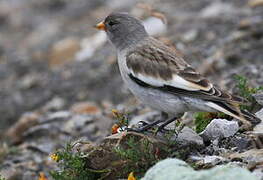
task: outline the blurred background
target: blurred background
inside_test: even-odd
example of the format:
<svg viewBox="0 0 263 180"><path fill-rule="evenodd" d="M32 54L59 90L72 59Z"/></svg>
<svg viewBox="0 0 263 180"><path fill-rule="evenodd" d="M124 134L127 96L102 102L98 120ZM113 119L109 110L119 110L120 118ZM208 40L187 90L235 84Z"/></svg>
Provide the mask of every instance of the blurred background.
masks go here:
<svg viewBox="0 0 263 180"><path fill-rule="evenodd" d="M263 0L145 0L141 1L127 0L9 0L0 0L0 133L3 142L7 141L12 144L23 145L23 157L20 153L18 162L24 164L14 163L14 157L4 161L2 166L11 175L13 170L18 173L17 169L24 170L24 179L33 179L41 171L48 169L47 155L68 140L85 136L88 140L96 141L109 134L114 118L111 114L111 109L115 108L121 111L131 112L131 117L144 114L152 111L138 103L123 85L118 69L114 49L106 39L104 34L93 28L96 23L102 20L110 13L114 11L128 12L144 21L149 29L155 30L152 34L169 45L177 48L184 55L186 60L215 83L225 89L235 91L233 75L238 74L247 77L252 85L263 85Z"/></svg>

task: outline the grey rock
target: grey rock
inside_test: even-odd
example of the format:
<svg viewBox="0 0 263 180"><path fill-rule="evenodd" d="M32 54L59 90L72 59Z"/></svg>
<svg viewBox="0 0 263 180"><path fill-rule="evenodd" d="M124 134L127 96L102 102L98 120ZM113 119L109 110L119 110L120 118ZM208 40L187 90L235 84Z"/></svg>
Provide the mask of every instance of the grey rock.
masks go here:
<svg viewBox="0 0 263 180"><path fill-rule="evenodd" d="M216 156L214 155L212 156L205 156L203 160L204 164L207 164L216 165L224 161L226 161L226 159L220 156Z"/></svg>
<svg viewBox="0 0 263 180"><path fill-rule="evenodd" d="M38 85L41 80L42 80L40 74L35 73L33 74L27 75L20 80L22 81L19 81L19 88L24 89L28 89Z"/></svg>
<svg viewBox="0 0 263 180"><path fill-rule="evenodd" d="M263 92L261 91L260 93L254 94L253 95L253 96L257 102L258 103L263 106Z"/></svg>
<svg viewBox="0 0 263 180"><path fill-rule="evenodd" d="M255 115L263 121L263 107L262 109L255 113Z"/></svg>
<svg viewBox="0 0 263 180"><path fill-rule="evenodd" d="M197 29L192 29L183 34L182 39L184 42L191 42L195 40L198 35L198 33L199 33Z"/></svg>
<svg viewBox="0 0 263 180"><path fill-rule="evenodd" d="M21 177L23 174L24 173L20 170L18 170L14 167L9 167L7 168L2 168L0 171L1 176L0 177L4 177L6 179L17 179L21 178Z"/></svg>
<svg viewBox="0 0 263 180"><path fill-rule="evenodd" d="M82 115L76 114L78 115L74 115L70 120L66 122L63 126L64 131L70 133L77 131L77 133L81 129L85 127L93 121L93 117L89 115L87 115L83 114L85 115L80 114Z"/></svg>
<svg viewBox="0 0 263 180"><path fill-rule="evenodd" d="M256 113L255 113L257 117L261 119L262 121L254 127L253 132L253 134L262 135L263 133L263 107L261 110Z"/></svg>
<svg viewBox="0 0 263 180"><path fill-rule="evenodd" d="M98 127L94 124L89 124L87 125L86 125L81 129L80 134L83 135L87 135L88 134L90 136L97 135Z"/></svg>
<svg viewBox="0 0 263 180"><path fill-rule="evenodd" d="M198 180L220 180L224 179L239 180L258 180L258 178L251 173L246 169L245 169L235 166L228 165L218 166L208 170L204 170L196 171L191 168L188 164L181 160L177 159L166 159L164 160L159 162L147 171L145 175L142 179L143 180Z"/></svg>
<svg viewBox="0 0 263 180"><path fill-rule="evenodd" d="M229 162L229 160L223 157L219 156L218 156L212 155L214 156L203 156L205 157L199 156L190 156L190 160L196 161L199 165L205 166L210 165L210 166L214 166L218 164L222 164L224 162Z"/></svg>
<svg viewBox="0 0 263 180"><path fill-rule="evenodd" d="M47 115L47 118L43 118L43 122L45 122L46 124L46 122L61 121L68 120L68 118L70 118L72 114L70 113L72 112L66 111L56 111L58 112L51 113Z"/></svg>
<svg viewBox="0 0 263 180"><path fill-rule="evenodd" d="M242 162L254 163L259 164L263 162L263 153L262 149L251 149L246 151L242 153L240 153L236 152L230 155L230 159L241 159L244 161Z"/></svg>
<svg viewBox="0 0 263 180"><path fill-rule="evenodd" d="M261 180L263 180L263 169L261 168L257 169L255 169L252 174L256 176Z"/></svg>
<svg viewBox="0 0 263 180"><path fill-rule="evenodd" d="M24 172L23 176L21 177L24 177L20 180L36 179L37 178L35 174L33 172L27 171L29 172Z"/></svg>
<svg viewBox="0 0 263 180"><path fill-rule="evenodd" d="M199 147L203 147L204 145L203 139L198 135L195 131L188 127L184 127L178 135L176 136L175 141L181 145L179 146L181 146L185 147L183 146Z"/></svg>
<svg viewBox="0 0 263 180"><path fill-rule="evenodd" d="M215 119L210 122L210 123L205 129L204 131L200 133L200 136L204 138L205 141L211 141L217 139L226 138L234 135L238 130L239 129L238 122L234 121L229 121L225 119Z"/></svg>
<svg viewBox="0 0 263 180"><path fill-rule="evenodd" d="M45 104L43 108L44 111L56 110L56 111L60 110L65 107L66 103L64 99L59 97L55 97Z"/></svg>
<svg viewBox="0 0 263 180"><path fill-rule="evenodd" d="M46 139L42 138L44 139L39 139L38 142L31 141L33 142L28 143L27 148L29 148L34 151L40 152L44 154L48 154L53 153L51 152L55 150L56 145L55 143L50 141L50 139Z"/></svg>
<svg viewBox="0 0 263 180"><path fill-rule="evenodd" d="M229 3L225 3L218 1L216 1L212 3L203 9L202 10L200 13L201 17L206 18L211 18L216 17L222 15L227 15L232 14L236 12L234 7Z"/></svg>
<svg viewBox="0 0 263 180"><path fill-rule="evenodd" d="M249 148L249 147L251 144L251 139L247 136L241 134L237 135L236 135L232 138L231 138L229 142L230 146L229 149L231 146L239 151L241 151L245 149ZM220 142L223 143L225 142Z"/></svg>
<svg viewBox="0 0 263 180"><path fill-rule="evenodd" d="M181 160L177 159L166 159L159 162L148 170L145 175L143 179L142 177L142 180L164 180L175 179L173 180L179 179L183 179L183 176L192 171L191 167L185 162ZM176 172L173 176L172 178L171 173L172 172ZM179 172L181 173L176 173Z"/></svg>

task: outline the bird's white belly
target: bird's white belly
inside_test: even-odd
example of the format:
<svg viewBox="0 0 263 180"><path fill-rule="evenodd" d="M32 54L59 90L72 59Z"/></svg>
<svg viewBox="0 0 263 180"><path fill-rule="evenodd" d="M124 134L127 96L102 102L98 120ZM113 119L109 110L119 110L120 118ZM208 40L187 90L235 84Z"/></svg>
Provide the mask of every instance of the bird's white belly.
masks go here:
<svg viewBox="0 0 263 180"><path fill-rule="evenodd" d="M199 111L214 112L217 110L211 108L207 106L204 100L189 97L181 96L180 97L173 94L167 93L161 91L156 89L146 88L141 87L130 79L123 78L128 87L135 96L141 100L141 102L157 110L159 110L177 116L177 115L181 116L184 112L191 111L195 112Z"/></svg>
<svg viewBox="0 0 263 180"><path fill-rule="evenodd" d="M179 97L170 94L164 93L158 90L147 88L138 87L138 85L133 82L128 82L127 84L132 93L141 100L141 102L155 109L175 115L180 114L186 111L187 111L187 107L183 100Z"/></svg>
<svg viewBox="0 0 263 180"><path fill-rule="evenodd" d="M125 57L120 54L118 56L118 61L119 67L123 80L127 86L134 95L141 100L142 103L147 105L157 110L159 110L165 112L176 115L181 113L187 111L187 106L181 98L171 94L161 92L161 91L156 89L146 88L140 86L132 80L131 80L129 76L129 71L127 67Z"/></svg>

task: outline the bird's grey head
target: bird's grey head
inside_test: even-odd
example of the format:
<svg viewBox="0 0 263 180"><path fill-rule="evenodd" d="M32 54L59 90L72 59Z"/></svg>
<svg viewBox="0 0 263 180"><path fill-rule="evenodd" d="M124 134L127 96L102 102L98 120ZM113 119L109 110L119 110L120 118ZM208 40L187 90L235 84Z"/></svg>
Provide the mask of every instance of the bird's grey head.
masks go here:
<svg viewBox="0 0 263 180"><path fill-rule="evenodd" d="M137 43L147 37L148 35L141 21L131 16L126 13L113 13L111 14L105 18L104 22L97 25L97 29L98 27L102 27L102 25L104 25L102 29L106 31L108 37L117 49L124 49Z"/></svg>

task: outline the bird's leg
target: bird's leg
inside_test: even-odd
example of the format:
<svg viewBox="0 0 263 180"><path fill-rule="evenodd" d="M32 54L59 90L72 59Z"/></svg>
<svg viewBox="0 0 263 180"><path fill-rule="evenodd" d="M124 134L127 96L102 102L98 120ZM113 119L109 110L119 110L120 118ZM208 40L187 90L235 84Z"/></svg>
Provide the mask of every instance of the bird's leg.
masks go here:
<svg viewBox="0 0 263 180"><path fill-rule="evenodd" d="M147 124L142 127L134 129L132 129L132 131L141 132L143 132L149 129L163 121L164 120L158 119L160 120L157 120L151 123Z"/></svg>
<svg viewBox="0 0 263 180"><path fill-rule="evenodd" d="M164 129L164 127L176 120L179 119L177 117L173 117L173 118L167 120L162 124L158 127L157 132L158 132Z"/></svg>
<svg viewBox="0 0 263 180"><path fill-rule="evenodd" d="M143 121L139 121L143 124L139 126L141 127L133 128L127 128L128 131L141 132L142 132L146 131L150 129L154 126L160 123L165 121L166 118L167 120L168 114L164 112L161 112L160 116L161 116L159 120L154 121L150 123L147 123Z"/></svg>
<svg viewBox="0 0 263 180"><path fill-rule="evenodd" d="M181 133L181 132L185 126L185 123L184 125L183 123L179 125L177 134Z"/></svg>

